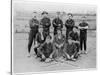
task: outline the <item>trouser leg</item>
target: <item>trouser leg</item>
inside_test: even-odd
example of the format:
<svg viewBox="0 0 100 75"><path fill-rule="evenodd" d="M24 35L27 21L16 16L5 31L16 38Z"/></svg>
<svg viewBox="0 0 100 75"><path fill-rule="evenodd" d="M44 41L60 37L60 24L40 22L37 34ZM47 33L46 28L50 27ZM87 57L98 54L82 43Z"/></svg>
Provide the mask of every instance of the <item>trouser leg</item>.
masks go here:
<svg viewBox="0 0 100 75"><path fill-rule="evenodd" d="M55 27L54 29L54 35L58 34L57 33L57 29Z"/></svg>
<svg viewBox="0 0 100 75"><path fill-rule="evenodd" d="M72 30L66 30L66 38L67 40L69 36L68 36L70 31Z"/></svg>
<svg viewBox="0 0 100 75"><path fill-rule="evenodd" d="M65 60L70 59L70 57L68 53L67 52L67 44L65 44L64 47L63 51L64 57L67 59Z"/></svg>
<svg viewBox="0 0 100 75"><path fill-rule="evenodd" d="M86 52L86 39L84 39L84 49Z"/></svg>
<svg viewBox="0 0 100 75"><path fill-rule="evenodd" d="M76 51L74 58L76 58L77 59L79 55L78 53L79 51L79 44L77 43L75 43L76 47L75 50L76 48L75 52Z"/></svg>
<svg viewBox="0 0 100 75"><path fill-rule="evenodd" d="M34 51L37 56L37 48L34 48Z"/></svg>
<svg viewBox="0 0 100 75"><path fill-rule="evenodd" d="M33 31L33 42L35 46L35 42L36 36L38 32L39 31Z"/></svg>
<svg viewBox="0 0 100 75"><path fill-rule="evenodd" d="M29 36L28 48L28 52L30 53L31 48L33 41L33 34L32 33L34 32L30 31Z"/></svg>
<svg viewBox="0 0 100 75"><path fill-rule="evenodd" d="M35 51L37 53L37 57L40 57L41 59L42 53L42 49L39 49L40 46L38 46Z"/></svg>
<svg viewBox="0 0 100 75"><path fill-rule="evenodd" d="M79 44L77 43L75 43L77 52L79 52Z"/></svg>
<svg viewBox="0 0 100 75"><path fill-rule="evenodd" d="M82 52L83 46L83 40L84 39L80 38L80 48Z"/></svg>
<svg viewBox="0 0 100 75"><path fill-rule="evenodd" d="M66 30L66 38L68 41L68 32Z"/></svg>
<svg viewBox="0 0 100 75"><path fill-rule="evenodd" d="M53 50L54 54L53 52L53 57L54 59L58 57L58 50L54 45L53 48L54 52Z"/></svg>

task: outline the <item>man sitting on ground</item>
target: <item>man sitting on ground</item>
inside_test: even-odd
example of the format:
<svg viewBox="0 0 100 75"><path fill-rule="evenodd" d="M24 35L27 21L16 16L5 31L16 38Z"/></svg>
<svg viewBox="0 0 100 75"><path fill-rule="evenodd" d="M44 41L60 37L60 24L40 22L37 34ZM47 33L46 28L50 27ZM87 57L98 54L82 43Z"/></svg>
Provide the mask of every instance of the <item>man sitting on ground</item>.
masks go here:
<svg viewBox="0 0 100 75"><path fill-rule="evenodd" d="M43 61L49 62L50 58L52 58L53 54L52 55L53 51L53 46L51 40L51 36L49 34L46 38L46 40L38 49L38 53L42 56L40 57L42 62Z"/></svg>
<svg viewBox="0 0 100 75"><path fill-rule="evenodd" d="M78 29L75 25L72 32L71 30L70 32L69 32L67 46L65 47L67 47L64 52L67 57L67 59L76 60L78 58L79 54L79 36L77 30L78 32L77 28Z"/></svg>
<svg viewBox="0 0 100 75"><path fill-rule="evenodd" d="M60 27L57 31L57 34L54 36L53 47L55 54L54 52L55 58L55 59L60 60L58 59L62 58L64 53L63 54L63 49L67 48L65 46L65 36L63 35L61 29L60 31Z"/></svg>

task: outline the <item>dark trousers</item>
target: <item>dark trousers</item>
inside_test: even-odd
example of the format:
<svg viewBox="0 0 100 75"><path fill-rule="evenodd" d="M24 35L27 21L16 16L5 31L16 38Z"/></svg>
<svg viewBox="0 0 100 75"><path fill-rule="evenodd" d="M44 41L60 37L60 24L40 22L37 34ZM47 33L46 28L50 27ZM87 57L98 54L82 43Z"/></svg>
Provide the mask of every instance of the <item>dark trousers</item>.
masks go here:
<svg viewBox="0 0 100 75"><path fill-rule="evenodd" d="M38 31L30 30L29 36L28 49L29 54L30 52L33 41L34 39L34 45L35 43L35 38Z"/></svg>
<svg viewBox="0 0 100 75"><path fill-rule="evenodd" d="M66 32L66 37L67 41L68 39L69 35L68 37L70 31L73 31L71 29L67 29Z"/></svg>
<svg viewBox="0 0 100 75"><path fill-rule="evenodd" d="M76 49L78 53L79 51L79 47L81 46L77 43L75 43Z"/></svg>
<svg viewBox="0 0 100 75"><path fill-rule="evenodd" d="M54 35L58 34L57 33L57 29L55 27L54 29Z"/></svg>
<svg viewBox="0 0 100 75"><path fill-rule="evenodd" d="M80 37L80 49L82 50L84 46L84 50L86 51L86 41L87 43L86 37Z"/></svg>
<svg viewBox="0 0 100 75"><path fill-rule="evenodd" d="M37 56L38 51L37 53L37 48L38 47L34 48L35 53Z"/></svg>

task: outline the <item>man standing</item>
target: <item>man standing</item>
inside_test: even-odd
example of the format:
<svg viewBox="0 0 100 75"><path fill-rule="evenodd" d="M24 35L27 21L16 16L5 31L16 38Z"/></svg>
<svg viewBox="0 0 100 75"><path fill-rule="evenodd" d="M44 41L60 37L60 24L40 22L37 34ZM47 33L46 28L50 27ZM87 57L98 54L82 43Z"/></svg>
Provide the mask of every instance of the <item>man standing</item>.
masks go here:
<svg viewBox="0 0 100 75"><path fill-rule="evenodd" d="M40 22L40 26L41 24L43 28L43 33L45 37L48 35L49 35L51 23L50 18L48 18L48 13L44 11L42 14L43 17Z"/></svg>
<svg viewBox="0 0 100 75"><path fill-rule="evenodd" d="M62 29L63 27L63 22L60 18L60 12L57 12L57 16L52 22L54 29L54 35L58 34L57 33L57 29L60 28Z"/></svg>
<svg viewBox="0 0 100 75"><path fill-rule="evenodd" d="M86 46L87 39L87 35L88 23L86 21L86 17L84 16L82 17L82 21L79 25L80 33L80 46L81 52L86 53L87 53ZM84 44L84 50L82 52L83 46Z"/></svg>
<svg viewBox="0 0 100 75"><path fill-rule="evenodd" d="M33 17L29 22L30 29L29 36L28 49L29 55L30 53L31 47L34 40L34 45L35 43L36 34L38 33L39 24L39 21L37 19L36 13L37 14L35 11L33 14Z"/></svg>
<svg viewBox="0 0 100 75"><path fill-rule="evenodd" d="M72 20L73 16L71 13L68 13L68 21L67 19L65 23L66 31L66 37L68 40L68 35L70 31L72 31L75 24L75 23L73 19Z"/></svg>

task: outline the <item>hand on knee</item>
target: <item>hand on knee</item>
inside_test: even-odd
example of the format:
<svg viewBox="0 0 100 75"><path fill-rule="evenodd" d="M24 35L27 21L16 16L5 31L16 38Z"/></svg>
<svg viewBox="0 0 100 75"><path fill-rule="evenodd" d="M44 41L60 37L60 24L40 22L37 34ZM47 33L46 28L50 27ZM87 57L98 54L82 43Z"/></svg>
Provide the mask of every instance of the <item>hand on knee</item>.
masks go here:
<svg viewBox="0 0 100 75"><path fill-rule="evenodd" d="M42 59L45 59L46 58L43 54L42 57Z"/></svg>
<svg viewBox="0 0 100 75"><path fill-rule="evenodd" d="M48 57L52 59L52 54Z"/></svg>
<svg viewBox="0 0 100 75"><path fill-rule="evenodd" d="M67 59L71 59L71 58L67 53Z"/></svg>

